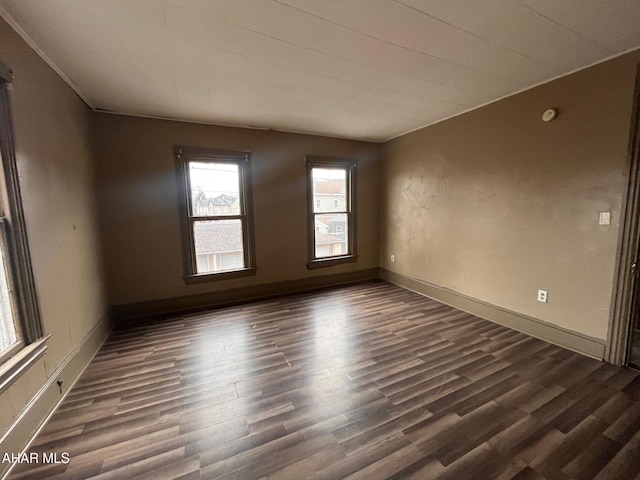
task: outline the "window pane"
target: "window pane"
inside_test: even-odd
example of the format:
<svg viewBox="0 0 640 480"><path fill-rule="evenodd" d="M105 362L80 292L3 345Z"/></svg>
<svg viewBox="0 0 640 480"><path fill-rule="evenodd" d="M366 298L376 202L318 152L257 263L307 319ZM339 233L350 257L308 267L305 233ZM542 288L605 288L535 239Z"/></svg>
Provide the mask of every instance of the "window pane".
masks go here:
<svg viewBox="0 0 640 480"><path fill-rule="evenodd" d="M194 222L194 237L197 273L206 273L240 269L244 268L244 257L242 233L242 222L238 219L230 220L198 221Z"/></svg>
<svg viewBox="0 0 640 480"><path fill-rule="evenodd" d="M9 291L9 283L7 279L6 267L7 265L5 257L4 245L0 241L0 352L5 350L17 341L16 332Z"/></svg>
<svg viewBox="0 0 640 480"><path fill-rule="evenodd" d="M192 209L191 216L241 215L240 200L240 187L239 168L237 164L204 162L189 162L189 170L191 190Z"/></svg>
<svg viewBox="0 0 640 480"><path fill-rule="evenodd" d="M345 255L349 253L347 248L348 242L347 214L319 214L315 216L315 252L316 258L330 257L331 256Z"/></svg>
<svg viewBox="0 0 640 480"><path fill-rule="evenodd" d="M320 168L314 167L312 171L314 206L314 213L333 212L343 212L347 211L346 196L346 184L347 172L345 168Z"/></svg>

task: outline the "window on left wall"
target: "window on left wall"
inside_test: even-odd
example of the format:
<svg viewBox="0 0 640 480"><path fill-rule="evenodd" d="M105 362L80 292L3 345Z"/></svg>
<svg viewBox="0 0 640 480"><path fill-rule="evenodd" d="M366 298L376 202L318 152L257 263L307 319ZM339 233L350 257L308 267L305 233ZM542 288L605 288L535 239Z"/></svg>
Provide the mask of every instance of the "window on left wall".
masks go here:
<svg viewBox="0 0 640 480"><path fill-rule="evenodd" d="M8 244L6 237L7 231L7 220L4 216L0 216L0 355L5 354L13 349L21 347L22 341L16 315L14 292Z"/></svg>
<svg viewBox="0 0 640 480"><path fill-rule="evenodd" d="M186 147L175 147L175 154L178 170L178 184L182 225L183 255L185 273L184 278L187 283L219 280L254 275L256 270L253 235L250 156L248 152L236 152Z"/></svg>
<svg viewBox="0 0 640 480"><path fill-rule="evenodd" d="M32 266L23 209L15 152L10 95L12 77L10 69L0 62L0 393L7 389L12 383L46 352L46 341L48 337L44 335Z"/></svg>
<svg viewBox="0 0 640 480"><path fill-rule="evenodd" d="M13 294L14 290L11 275L9 251L6 240L7 228L7 219L0 215L0 354L9 350L21 342L21 336L19 333L19 326L16 321L16 317Z"/></svg>

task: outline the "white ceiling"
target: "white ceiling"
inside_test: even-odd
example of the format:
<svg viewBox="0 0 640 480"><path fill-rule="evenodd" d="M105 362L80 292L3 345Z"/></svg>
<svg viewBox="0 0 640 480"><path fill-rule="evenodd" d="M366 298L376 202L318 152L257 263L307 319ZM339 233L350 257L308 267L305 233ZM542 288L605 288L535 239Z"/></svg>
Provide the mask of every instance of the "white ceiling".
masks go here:
<svg viewBox="0 0 640 480"><path fill-rule="evenodd" d="M0 14L49 62L92 108L139 116L162 117L204 123L255 127L376 141L383 141L460 113L619 54L640 47L640 0L88 0L0 0Z"/></svg>

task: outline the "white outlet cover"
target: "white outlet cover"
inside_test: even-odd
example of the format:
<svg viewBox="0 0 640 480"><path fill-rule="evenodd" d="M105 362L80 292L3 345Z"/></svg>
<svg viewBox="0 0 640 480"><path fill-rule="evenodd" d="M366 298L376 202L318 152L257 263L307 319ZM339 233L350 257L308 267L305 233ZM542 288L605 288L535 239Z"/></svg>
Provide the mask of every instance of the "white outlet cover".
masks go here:
<svg viewBox="0 0 640 480"><path fill-rule="evenodd" d="M611 221L611 212L600 212L599 217L599 225L610 225Z"/></svg>
<svg viewBox="0 0 640 480"><path fill-rule="evenodd" d="M548 292L543 290L538 290L538 295L537 300L540 302L546 303L547 301L548 296Z"/></svg>

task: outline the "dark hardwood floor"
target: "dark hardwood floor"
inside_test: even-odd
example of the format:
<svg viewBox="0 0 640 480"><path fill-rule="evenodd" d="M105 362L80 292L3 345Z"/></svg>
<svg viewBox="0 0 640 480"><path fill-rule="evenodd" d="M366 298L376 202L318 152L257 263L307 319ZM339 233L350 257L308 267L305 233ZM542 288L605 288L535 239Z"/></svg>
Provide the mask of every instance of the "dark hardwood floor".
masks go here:
<svg viewBox="0 0 640 480"><path fill-rule="evenodd" d="M32 446L31 452L68 452L71 461L66 465L19 465L11 479L121 479L130 477L156 479L367 479L640 479L640 373L593 360L456 310L384 282L370 283L120 327L114 332Z"/></svg>
<svg viewBox="0 0 640 480"><path fill-rule="evenodd" d="M640 369L640 329L636 328L632 330L631 350L630 353L630 359L629 363L635 367Z"/></svg>

